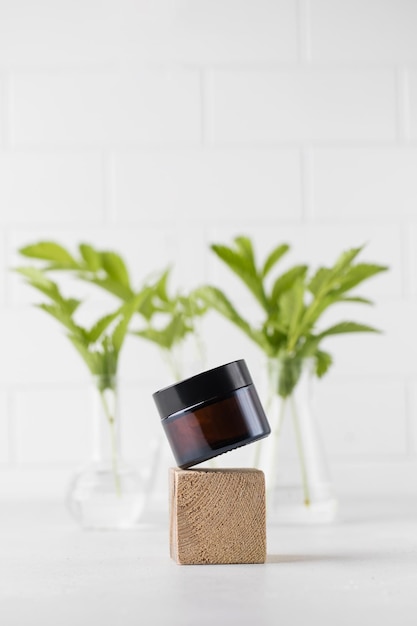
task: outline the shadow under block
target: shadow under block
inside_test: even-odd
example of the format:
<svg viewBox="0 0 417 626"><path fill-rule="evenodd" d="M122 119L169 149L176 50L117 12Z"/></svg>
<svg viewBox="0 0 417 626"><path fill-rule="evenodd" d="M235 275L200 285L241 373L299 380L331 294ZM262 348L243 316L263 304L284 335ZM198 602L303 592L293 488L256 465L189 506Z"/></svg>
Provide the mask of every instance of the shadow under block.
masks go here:
<svg viewBox="0 0 417 626"><path fill-rule="evenodd" d="M266 559L266 513L264 472L254 469L188 469L170 468L169 482L170 539L170 555L179 564L209 564L264 563Z"/></svg>

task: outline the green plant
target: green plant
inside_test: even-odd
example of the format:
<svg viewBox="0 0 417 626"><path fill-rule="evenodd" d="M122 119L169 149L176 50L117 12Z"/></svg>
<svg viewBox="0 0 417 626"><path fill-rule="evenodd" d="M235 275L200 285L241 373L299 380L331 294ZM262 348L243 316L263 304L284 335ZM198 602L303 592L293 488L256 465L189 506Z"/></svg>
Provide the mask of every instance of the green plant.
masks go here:
<svg viewBox="0 0 417 626"><path fill-rule="evenodd" d="M83 360L93 377L98 389L103 407L110 430L112 445L113 471L117 490L120 494L120 480L118 476L115 434L115 418L110 409L107 401L106 390L111 390L115 393L115 381L118 369L119 358L126 336L132 316L148 297L148 293L146 289L136 293L132 292L126 302L110 313L96 320L92 326L86 327L80 324L76 318L82 301L78 299L64 296L59 285L48 276L46 271L37 267L16 267L17 272L23 277L26 283L39 292L46 298L46 302L42 302L36 305L56 320L65 330L68 338ZM59 256L67 262L71 261L58 246L55 244L50 246L49 255Z"/></svg>
<svg viewBox="0 0 417 626"><path fill-rule="evenodd" d="M48 263L42 267L34 266L22 266L14 269L24 278L26 283L46 297L47 301L36 305L55 319L65 328L67 336L82 358L92 375L100 377L102 390L111 387L111 380L117 373L119 356L133 315L149 299L149 290L145 288L136 293L128 285L127 273L119 258L114 253L104 253L102 259L107 268L108 278L102 279L110 284L111 279L116 287L125 286L125 302L109 314L99 318L90 328L81 325L76 319L82 300L65 297L59 284L50 278L49 271L60 269L79 269L79 265L69 252L57 243L46 242L32 246L28 246L18 251L22 256L40 259ZM81 245L80 247L85 257L91 259L88 253L89 246ZM119 278L122 276L126 277L123 281Z"/></svg>
<svg viewBox="0 0 417 626"><path fill-rule="evenodd" d="M202 361L204 360L204 348L197 322L207 312L207 307L195 295L192 291L187 294L181 292L170 293L168 289L168 281L170 270L168 269L160 278L154 286L148 309L145 316L146 322L146 327L140 330L132 331L132 334L143 338L157 345L169 367L175 380L180 380L183 376L181 365L183 360L181 354L186 338L190 336L194 338L196 343L196 350Z"/></svg>
<svg viewBox="0 0 417 626"><path fill-rule="evenodd" d="M196 289L196 295L247 335L269 359L278 359L280 364L274 391L284 398L290 396L300 377L303 360L312 357L315 363L315 374L320 378L327 372L332 363L332 356L321 347L323 340L330 336L348 333L369 332L381 332L371 326L351 321L342 321L327 328L319 329L318 325L324 312L337 303L348 303L373 304L369 299L353 294L352 290L369 278L389 269L382 265L355 262L364 246L345 250L331 267L319 267L313 274L307 264L296 265L282 273L271 277L278 263L290 251L290 246L284 242L271 250L262 263L257 262L252 241L248 236L236 236L233 241L233 245L211 244L211 250L245 285L261 308L263 318L260 324L252 323L240 313L228 297L218 286L206 285Z"/></svg>
<svg viewBox="0 0 417 626"><path fill-rule="evenodd" d="M131 330L130 333L153 343L160 349L176 380L181 377L181 359L180 352L187 336L194 336L198 345L198 350L202 353L202 346L197 327L197 320L204 315L206 308L192 293L186 294L181 292L170 293L168 287L171 267L146 279L140 291L141 296L137 301L137 306L134 312L140 316L143 327L138 330ZM100 250L90 244L82 243L78 246L78 255L74 255L57 242L41 241L19 249L20 254L42 263L42 276L49 276L51 272L69 272L78 279L96 286L126 303L130 303L136 294L131 282L130 273L123 258L116 251Z"/></svg>

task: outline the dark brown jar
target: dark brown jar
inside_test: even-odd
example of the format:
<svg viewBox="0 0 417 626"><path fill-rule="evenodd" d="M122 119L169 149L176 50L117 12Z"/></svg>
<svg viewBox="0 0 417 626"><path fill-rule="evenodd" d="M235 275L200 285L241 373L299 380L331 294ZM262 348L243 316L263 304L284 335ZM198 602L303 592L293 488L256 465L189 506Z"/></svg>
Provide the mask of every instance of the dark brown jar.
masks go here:
<svg viewBox="0 0 417 626"><path fill-rule="evenodd" d="M184 469L267 436L271 431L256 390L244 360L238 360L201 373L153 393L153 397L161 418L163 427L178 466Z"/></svg>

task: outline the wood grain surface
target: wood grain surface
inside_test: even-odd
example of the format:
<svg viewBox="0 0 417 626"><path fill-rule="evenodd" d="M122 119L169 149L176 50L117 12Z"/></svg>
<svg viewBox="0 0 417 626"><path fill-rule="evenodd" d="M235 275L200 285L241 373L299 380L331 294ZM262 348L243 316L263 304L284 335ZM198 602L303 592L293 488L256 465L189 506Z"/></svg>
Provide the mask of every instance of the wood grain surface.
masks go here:
<svg viewBox="0 0 417 626"><path fill-rule="evenodd" d="M179 564L220 564L243 563L264 563L266 558L266 523L265 482L263 472L255 469L188 469L170 468L170 555Z"/></svg>

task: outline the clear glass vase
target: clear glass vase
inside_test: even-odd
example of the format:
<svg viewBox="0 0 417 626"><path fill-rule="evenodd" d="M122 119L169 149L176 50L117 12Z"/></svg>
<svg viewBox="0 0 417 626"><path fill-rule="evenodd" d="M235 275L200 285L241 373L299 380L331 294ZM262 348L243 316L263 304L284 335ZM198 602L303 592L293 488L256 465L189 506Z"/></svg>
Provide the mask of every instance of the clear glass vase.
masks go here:
<svg viewBox="0 0 417 626"><path fill-rule="evenodd" d="M279 359L268 362L268 376L269 386L265 409L271 428L271 435L258 443L255 452L255 465L265 472L267 507L267 519L269 523L324 523L333 522L337 517L337 503L318 424L316 420L313 403L313 359L306 359L303 363L300 377L291 395L283 399L277 393L277 382L281 365Z"/></svg>
<svg viewBox="0 0 417 626"><path fill-rule="evenodd" d="M84 529L124 529L136 527L142 517L147 497L147 491L145 483L138 471L123 460L121 453L120 438L121 422L118 407L118 389L116 377L94 377L92 388L93 399L92 412L92 460L77 472L70 484L67 494L67 506L72 516Z"/></svg>

